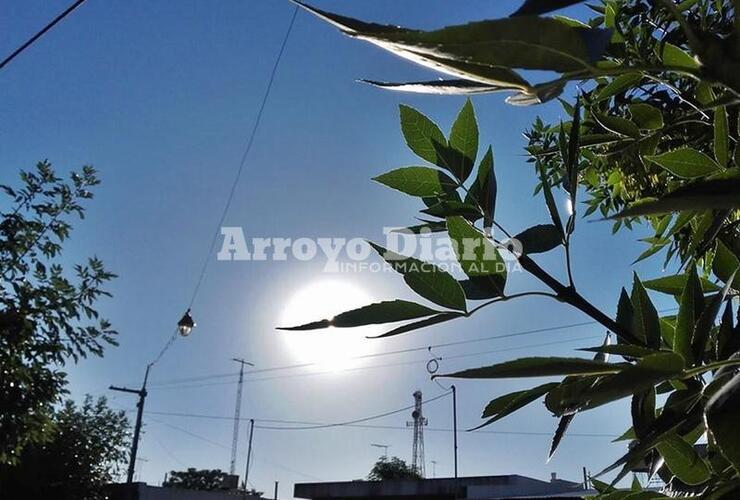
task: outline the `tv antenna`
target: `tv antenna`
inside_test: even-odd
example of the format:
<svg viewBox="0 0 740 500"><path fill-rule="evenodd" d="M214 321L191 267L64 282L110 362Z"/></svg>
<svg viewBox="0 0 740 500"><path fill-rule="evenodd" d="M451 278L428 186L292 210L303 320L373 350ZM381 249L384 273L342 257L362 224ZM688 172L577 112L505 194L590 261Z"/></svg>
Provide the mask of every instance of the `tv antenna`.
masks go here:
<svg viewBox="0 0 740 500"><path fill-rule="evenodd" d="M422 392L418 390L413 393L415 404L412 414L413 422L407 422L407 426L413 426L412 467L421 477L425 477L424 443L423 434L423 427L428 424L428 420L423 416L422 407Z"/></svg>
<svg viewBox="0 0 740 500"><path fill-rule="evenodd" d="M253 367L253 364L240 358L232 358L232 360L240 364L240 367L236 399L233 432L233 437L231 450L230 471L231 476L235 474L236 462L236 457L238 445L238 441L240 422L241 403L242 395L244 366L247 365Z"/></svg>

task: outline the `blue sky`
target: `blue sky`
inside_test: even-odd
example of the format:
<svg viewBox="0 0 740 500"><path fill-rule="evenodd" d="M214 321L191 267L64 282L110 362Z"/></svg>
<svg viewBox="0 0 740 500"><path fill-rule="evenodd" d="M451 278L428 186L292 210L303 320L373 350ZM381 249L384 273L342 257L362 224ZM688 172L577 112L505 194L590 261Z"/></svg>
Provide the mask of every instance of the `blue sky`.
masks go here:
<svg viewBox="0 0 740 500"><path fill-rule="evenodd" d="M107 394L115 407L133 409L133 398L106 391L109 384L139 385L146 363L157 354L189 301L293 7L287 1L90 1L0 73L0 182L15 182L17 172L46 157L62 172L92 163L104 179L83 223L78 223L66 250L70 263L97 254L119 277L109 288L115 297L100 304L119 332L120 346L69 368L72 396ZM398 122L398 105L405 102L423 111L447 130L464 99L387 93L354 82L358 78L402 80L437 76L345 36L302 11L297 18L260 129L225 224L243 227L248 237L360 237L382 240L382 227L412 223L418 202L371 182L369 178L392 168L419 162L404 145ZM293 293L325 278L357 285L375 299L414 298L397 275L370 273L325 275L322 262L217 262L214 256L192 311L199 325L191 337L177 341L153 370L148 411L232 416L235 377L211 379L197 387L155 388L164 381L235 372L231 357L245 357L264 369L300 362L275 330ZM329 422L348 420L407 406L418 387L429 398L443 392L424 371L425 352L363 360L359 367L414 361L418 363L306 376L311 370L278 371L273 377L248 375L242 417ZM334 428L314 431L257 431L250 483L267 492L280 480L282 497L289 498L294 481L358 479L366 475L379 453L370 443L390 443L390 454L409 459L412 431L405 429ZM530 434L460 434L460 470L463 475L518 473L546 479L551 471L577 481L582 465L595 472L625 451L602 436L567 437L553 461L545 463L549 437L557 422L539 402L487 430ZM506 106L501 95L474 97L483 144L493 144L499 181L498 218L515 232L548 220L542 201L531 196L535 180L522 154L522 132L538 114L553 121L563 114L557 102L529 109ZM148 414L140 454L140 479L157 484L168 470L187 467L228 469L232 427L230 421ZM472 318L381 341L369 349L381 352L586 321L578 312L540 297L504 304ZM607 312L615 309L619 288L631 282L632 260L641 252L637 232L611 236L609 224L580 222L574 241L575 278L582 293ZM427 28L507 15L519 2L372 1L348 2L321 0L317 6L361 18ZM442 361L443 371L471 367L523 355L570 355L575 347L597 344L604 331L594 326L440 349L439 356L480 355ZM67 2L34 0L16 2L1 1L0 52L6 53L64 8ZM476 425L483 405L494 396L541 382L539 381L458 382L461 429ZM621 434L629 425L626 401L578 417L570 430L577 434ZM426 459L437 461L437 476L452 474L451 433L431 430L426 436ZM451 428L450 400L439 400L425 408L432 429ZM562 256L553 251L538 262L563 277ZM584 337L593 339L493 354L485 352ZM661 271L656 260L635 268L642 275L653 278ZM409 415L399 414L374 423L403 428ZM524 276L514 276L510 286L520 291L536 286ZM243 470L247 425L242 426L238 471Z"/></svg>

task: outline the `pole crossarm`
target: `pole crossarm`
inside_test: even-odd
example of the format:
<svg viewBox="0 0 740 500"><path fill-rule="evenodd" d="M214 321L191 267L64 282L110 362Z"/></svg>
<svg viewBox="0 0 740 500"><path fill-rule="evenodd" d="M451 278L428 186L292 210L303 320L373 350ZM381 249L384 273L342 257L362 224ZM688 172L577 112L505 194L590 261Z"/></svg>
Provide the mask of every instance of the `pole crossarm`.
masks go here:
<svg viewBox="0 0 740 500"><path fill-rule="evenodd" d="M146 390L136 389L132 389L124 387L120 387L111 385L110 387L109 385L109 390L136 394L141 395L142 393L146 393Z"/></svg>

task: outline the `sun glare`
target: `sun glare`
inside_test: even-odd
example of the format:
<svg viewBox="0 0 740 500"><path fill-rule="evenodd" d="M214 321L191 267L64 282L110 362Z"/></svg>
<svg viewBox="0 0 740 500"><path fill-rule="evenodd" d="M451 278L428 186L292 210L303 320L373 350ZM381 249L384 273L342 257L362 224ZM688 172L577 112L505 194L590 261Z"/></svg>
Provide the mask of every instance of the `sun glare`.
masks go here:
<svg viewBox="0 0 740 500"><path fill-rule="evenodd" d="M372 353L377 342L367 339L367 335L377 335L381 330L377 327L348 328L332 328L311 331L280 331L286 346L299 363L314 363L317 371L338 371L353 367L360 363L357 357ZM294 326L332 317L339 313L367 305L374 301L371 295L358 286L337 280L329 280L312 283L298 290L290 297L283 310L280 320L280 326Z"/></svg>

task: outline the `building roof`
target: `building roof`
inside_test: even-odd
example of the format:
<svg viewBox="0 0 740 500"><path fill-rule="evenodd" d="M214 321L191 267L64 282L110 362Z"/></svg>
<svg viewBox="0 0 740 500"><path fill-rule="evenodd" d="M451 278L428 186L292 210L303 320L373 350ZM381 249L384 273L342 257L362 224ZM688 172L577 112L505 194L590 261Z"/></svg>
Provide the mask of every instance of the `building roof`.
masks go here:
<svg viewBox="0 0 740 500"><path fill-rule="evenodd" d="M422 498L432 500L444 500L456 498L475 499L480 500L525 497L540 497L556 494L560 495L572 493L574 498L579 498L583 491L578 483L560 480L549 482L518 475L487 476L409 480L363 481L308 483L295 484L294 496L314 500L349 499L358 500L376 498L383 498L389 500L407 500L415 498Z"/></svg>

